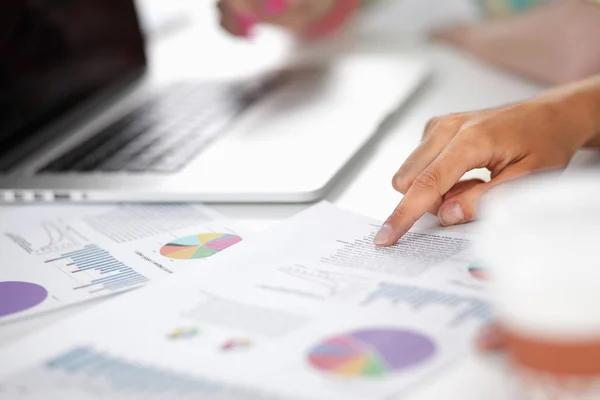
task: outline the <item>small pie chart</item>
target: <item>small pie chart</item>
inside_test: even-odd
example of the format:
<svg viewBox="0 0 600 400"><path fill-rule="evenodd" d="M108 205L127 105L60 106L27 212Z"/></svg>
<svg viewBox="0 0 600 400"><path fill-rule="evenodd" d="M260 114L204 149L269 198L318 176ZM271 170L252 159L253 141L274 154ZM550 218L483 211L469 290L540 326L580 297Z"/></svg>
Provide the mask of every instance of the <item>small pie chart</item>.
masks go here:
<svg viewBox="0 0 600 400"><path fill-rule="evenodd" d="M468 270L471 276L476 279L481 281L485 281L489 280L489 271L488 269L477 264L473 264L469 265Z"/></svg>
<svg viewBox="0 0 600 400"><path fill-rule="evenodd" d="M4 281L0 283L0 317L6 316L27 310L40 304L47 298L48 294L47 290L43 287L34 283L17 281Z"/></svg>
<svg viewBox="0 0 600 400"><path fill-rule="evenodd" d="M225 233L202 233L204 234L191 235L175 240L164 245L160 250L160 254L171 259L182 260L201 259L213 256L219 252L228 248L243 240L241 237L236 235Z"/></svg>
<svg viewBox="0 0 600 400"><path fill-rule="evenodd" d="M328 338L319 343L308 352L308 362L315 368L323 372L348 377L373 378L383 377L392 373L415 367L429 360L436 352L436 346L432 340L423 334L411 330L385 329L367 329L342 334Z"/></svg>

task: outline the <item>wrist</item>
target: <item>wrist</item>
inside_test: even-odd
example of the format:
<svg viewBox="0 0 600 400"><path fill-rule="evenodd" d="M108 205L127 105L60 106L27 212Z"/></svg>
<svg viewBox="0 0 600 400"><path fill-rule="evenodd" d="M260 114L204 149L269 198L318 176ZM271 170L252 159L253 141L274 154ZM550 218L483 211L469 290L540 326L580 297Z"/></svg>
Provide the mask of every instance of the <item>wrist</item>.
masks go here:
<svg viewBox="0 0 600 400"><path fill-rule="evenodd" d="M590 80L590 85L589 89L582 92L581 95L581 107L584 111L583 119L584 118L590 122L590 131L588 140L585 145L591 147L596 147L600 148L600 77Z"/></svg>
<svg viewBox="0 0 600 400"><path fill-rule="evenodd" d="M578 137L579 147L585 146L596 147L600 147L600 76L574 84L559 87L546 93L542 98L551 105L558 120L563 122L568 125L571 132Z"/></svg>

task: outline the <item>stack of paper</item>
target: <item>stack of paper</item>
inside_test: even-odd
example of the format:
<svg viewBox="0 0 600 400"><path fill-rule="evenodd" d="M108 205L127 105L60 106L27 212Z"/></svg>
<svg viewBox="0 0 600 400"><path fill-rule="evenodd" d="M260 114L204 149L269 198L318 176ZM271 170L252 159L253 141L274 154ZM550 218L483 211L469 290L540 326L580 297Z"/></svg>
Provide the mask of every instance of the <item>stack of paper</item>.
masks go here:
<svg viewBox="0 0 600 400"><path fill-rule="evenodd" d="M429 229L414 229L392 248L375 248L371 239L381 224L322 203L261 235L253 236L204 263L202 268L191 269L108 301L91 311L25 339L0 352L0 398L23 399L212 399L386 399L405 391L411 386L467 353L475 333L491 316L484 295L485 271L468 261L469 239L461 234Z"/></svg>
<svg viewBox="0 0 600 400"><path fill-rule="evenodd" d="M202 266L207 259L238 242L248 234L211 209L197 205L178 204L174 205L129 205L107 206L37 206L0 208L0 252L2 256L0 271L0 323L49 311L79 302L124 291L141 286L151 280L164 278L174 272Z"/></svg>

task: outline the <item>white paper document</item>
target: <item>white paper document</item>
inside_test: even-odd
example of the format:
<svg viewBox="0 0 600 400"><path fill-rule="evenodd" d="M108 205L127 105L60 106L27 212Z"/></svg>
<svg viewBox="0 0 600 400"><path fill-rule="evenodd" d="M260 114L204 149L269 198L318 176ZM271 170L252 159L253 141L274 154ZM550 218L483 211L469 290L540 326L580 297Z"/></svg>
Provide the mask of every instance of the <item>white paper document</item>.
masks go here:
<svg viewBox="0 0 600 400"><path fill-rule="evenodd" d="M66 306L75 303L141 286L151 280L168 276L174 272L200 266L209 258L242 240L243 233L229 221L211 209L199 205L176 204L170 205L62 206L21 206L0 208L0 323Z"/></svg>
<svg viewBox="0 0 600 400"><path fill-rule="evenodd" d="M371 241L381 223L321 203L263 234L254 236L205 263L206 268L190 270L109 301L90 311L0 350L0 399L165 399L313 399L317 400L387 399L404 394L406 390L468 353L477 330L491 318L485 295L485 270L469 262L469 237L443 230L415 229L390 248L376 248Z"/></svg>

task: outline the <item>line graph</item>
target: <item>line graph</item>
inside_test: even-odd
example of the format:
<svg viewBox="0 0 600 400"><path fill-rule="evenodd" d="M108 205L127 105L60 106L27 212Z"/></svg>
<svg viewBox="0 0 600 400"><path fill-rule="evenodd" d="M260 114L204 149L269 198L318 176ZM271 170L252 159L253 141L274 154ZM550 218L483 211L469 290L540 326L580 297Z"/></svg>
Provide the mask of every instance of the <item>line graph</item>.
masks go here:
<svg viewBox="0 0 600 400"><path fill-rule="evenodd" d="M13 232L6 232L4 235L10 239L28 253L34 255L43 255L67 250L83 244L86 240L77 232L71 227L67 225L63 225L58 222L43 222L35 229L28 229L26 234Z"/></svg>

